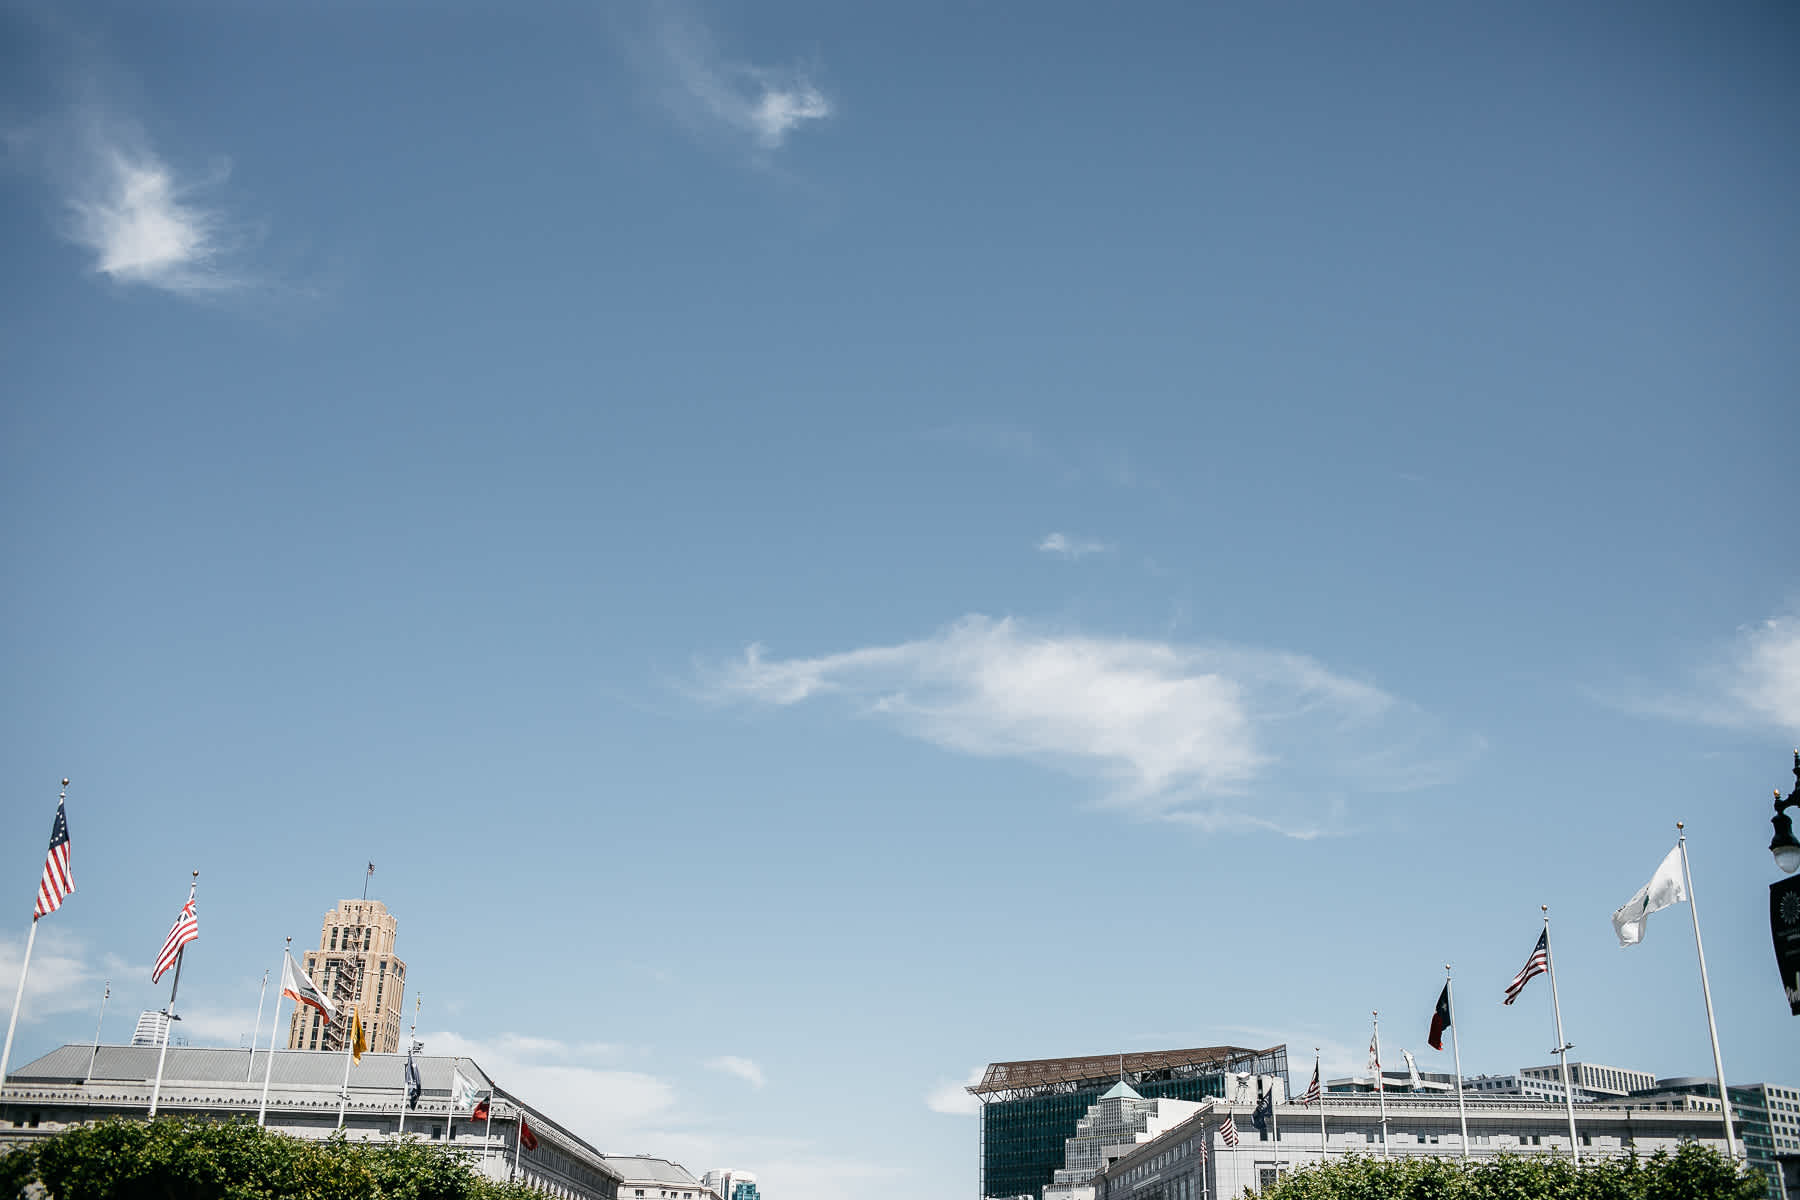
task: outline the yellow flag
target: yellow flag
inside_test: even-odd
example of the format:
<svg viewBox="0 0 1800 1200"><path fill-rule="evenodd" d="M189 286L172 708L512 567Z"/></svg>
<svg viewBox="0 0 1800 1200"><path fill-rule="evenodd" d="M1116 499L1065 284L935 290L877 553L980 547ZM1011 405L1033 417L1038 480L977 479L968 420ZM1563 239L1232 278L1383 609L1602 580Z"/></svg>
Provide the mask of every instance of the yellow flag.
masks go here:
<svg viewBox="0 0 1800 1200"><path fill-rule="evenodd" d="M354 1063L360 1064L360 1060L364 1052L368 1049L368 1045L363 1027L360 1021L360 1015L358 1010L353 1009L352 1048L352 1059Z"/></svg>

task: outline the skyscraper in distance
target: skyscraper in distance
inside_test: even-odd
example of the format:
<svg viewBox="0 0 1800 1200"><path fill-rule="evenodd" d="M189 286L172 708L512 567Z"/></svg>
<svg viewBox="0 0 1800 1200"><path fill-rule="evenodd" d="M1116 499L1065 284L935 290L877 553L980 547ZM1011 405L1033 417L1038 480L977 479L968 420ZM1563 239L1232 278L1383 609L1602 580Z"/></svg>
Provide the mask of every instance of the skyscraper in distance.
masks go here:
<svg viewBox="0 0 1800 1200"><path fill-rule="evenodd" d="M372 1053L399 1053L406 964L394 954L398 922L381 901L353 899L342 901L324 917L318 950L306 951L302 960L306 973L340 1012L340 1020L327 1024L316 1010L302 1005L290 1021L289 1049L343 1050L352 1006L359 1010Z"/></svg>

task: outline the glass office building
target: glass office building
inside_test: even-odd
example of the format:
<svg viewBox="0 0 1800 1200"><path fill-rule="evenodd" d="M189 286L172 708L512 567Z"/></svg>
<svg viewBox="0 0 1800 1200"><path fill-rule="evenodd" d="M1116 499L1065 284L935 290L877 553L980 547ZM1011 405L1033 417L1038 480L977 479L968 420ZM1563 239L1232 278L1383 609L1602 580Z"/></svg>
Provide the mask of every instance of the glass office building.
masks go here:
<svg viewBox="0 0 1800 1200"><path fill-rule="evenodd" d="M1280 1077L1284 1095L1288 1086L1286 1046L1260 1050L1229 1046L989 1064L982 1080L969 1089L981 1102L981 1196L994 1198L1039 1197L1063 1163L1065 1142L1076 1135L1079 1121L1104 1093L1123 1080L1145 1099L1205 1100L1224 1096L1228 1074L1239 1073Z"/></svg>

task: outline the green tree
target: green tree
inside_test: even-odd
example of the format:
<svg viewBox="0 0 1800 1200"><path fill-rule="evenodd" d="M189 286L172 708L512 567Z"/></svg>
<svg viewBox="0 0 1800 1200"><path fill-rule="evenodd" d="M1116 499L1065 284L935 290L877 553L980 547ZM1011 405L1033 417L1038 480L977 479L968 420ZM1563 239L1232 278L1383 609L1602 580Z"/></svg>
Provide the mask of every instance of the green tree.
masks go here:
<svg viewBox="0 0 1800 1200"><path fill-rule="evenodd" d="M1647 1159L1632 1156L1621 1159L1590 1160L1579 1167L1562 1157L1505 1155L1473 1164L1445 1158L1383 1159L1356 1155L1303 1169L1262 1194L1261 1200L1766 1200L1767 1185L1763 1177L1738 1166L1720 1152L1689 1143L1672 1154L1661 1150Z"/></svg>
<svg viewBox="0 0 1800 1200"><path fill-rule="evenodd" d="M539 1195L519 1184L498 1184L481 1176L459 1150L415 1140L352 1142L340 1135L321 1142L275 1133L238 1120L228 1122L177 1118L152 1122L112 1119L69 1129L39 1143L0 1156L0 1198L19 1197L33 1180L40 1181L49 1200L521 1200Z"/></svg>

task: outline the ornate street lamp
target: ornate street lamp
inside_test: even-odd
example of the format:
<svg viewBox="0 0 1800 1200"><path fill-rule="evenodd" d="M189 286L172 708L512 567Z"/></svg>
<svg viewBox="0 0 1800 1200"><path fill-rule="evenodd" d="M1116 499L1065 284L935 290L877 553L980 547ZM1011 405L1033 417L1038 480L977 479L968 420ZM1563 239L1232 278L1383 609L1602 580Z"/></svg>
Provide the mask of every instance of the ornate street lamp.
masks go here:
<svg viewBox="0 0 1800 1200"><path fill-rule="evenodd" d="M1777 789L1774 793L1774 804L1775 814L1771 821L1775 832L1769 847L1779 868L1786 874L1793 874L1800 866L1800 840L1795 839L1792 818L1787 815L1786 809L1800 806L1800 750L1795 750L1794 773L1796 781L1794 790L1784 799Z"/></svg>

